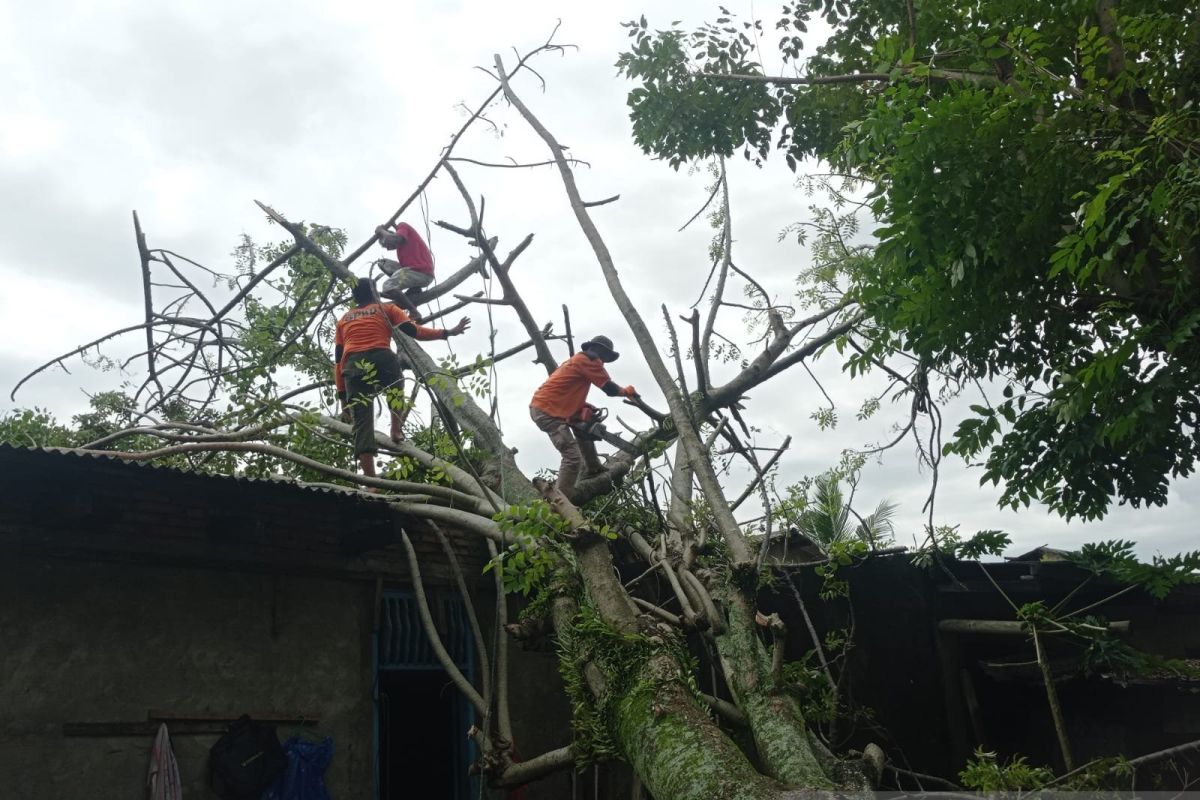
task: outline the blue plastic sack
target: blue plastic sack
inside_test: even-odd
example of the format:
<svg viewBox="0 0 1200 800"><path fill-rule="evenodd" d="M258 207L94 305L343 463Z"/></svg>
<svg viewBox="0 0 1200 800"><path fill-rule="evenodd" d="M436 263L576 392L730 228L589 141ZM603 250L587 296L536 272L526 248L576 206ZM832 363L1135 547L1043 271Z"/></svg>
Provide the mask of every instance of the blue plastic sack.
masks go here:
<svg viewBox="0 0 1200 800"><path fill-rule="evenodd" d="M288 767L272 786L263 794L261 800L331 800L323 777L333 758L333 742L331 737L325 737L320 743L296 737L284 741L283 748L288 758Z"/></svg>

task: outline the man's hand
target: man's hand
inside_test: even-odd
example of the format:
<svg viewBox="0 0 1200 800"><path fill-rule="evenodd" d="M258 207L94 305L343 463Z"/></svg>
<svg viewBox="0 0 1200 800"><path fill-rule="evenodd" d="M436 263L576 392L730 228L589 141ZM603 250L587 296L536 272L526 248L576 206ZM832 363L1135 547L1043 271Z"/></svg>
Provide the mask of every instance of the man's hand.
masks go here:
<svg viewBox="0 0 1200 800"><path fill-rule="evenodd" d="M635 389L632 385L628 385L620 389L620 394L625 397L630 398L639 396Z"/></svg>
<svg viewBox="0 0 1200 800"><path fill-rule="evenodd" d="M470 325L470 318L464 317L453 327L445 330L447 338L454 336L460 335L468 329Z"/></svg>
<svg viewBox="0 0 1200 800"><path fill-rule="evenodd" d="M405 244L407 238L398 234L385 226L381 225L376 228L376 233L379 239L380 245L387 249L395 249Z"/></svg>

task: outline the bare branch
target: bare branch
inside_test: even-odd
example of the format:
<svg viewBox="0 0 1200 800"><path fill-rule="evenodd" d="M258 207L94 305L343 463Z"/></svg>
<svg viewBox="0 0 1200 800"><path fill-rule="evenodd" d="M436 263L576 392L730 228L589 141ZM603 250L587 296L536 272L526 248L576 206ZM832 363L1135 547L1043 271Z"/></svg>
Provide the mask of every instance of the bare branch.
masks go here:
<svg viewBox="0 0 1200 800"><path fill-rule="evenodd" d="M537 361L543 365L549 375L558 365L543 337L540 329L508 274L508 270L515 259L532 240L532 234L501 264L488 244L481 229L481 220L476 210L473 199L455 170L448 163L445 168L462 195L471 217L471 228L465 231L444 223L438 222L441 226L472 239L478 244L492 266L497 279L501 285L505 302L512 306L531 339L538 356Z"/></svg>
<svg viewBox="0 0 1200 800"><path fill-rule="evenodd" d="M701 697L709 707L721 717L732 724L738 727L747 727L749 723L744 713L734 704L728 701L706 694L702 694Z"/></svg>
<svg viewBox="0 0 1200 800"><path fill-rule="evenodd" d="M731 509L736 510L754 491L765 479L771 469L787 449L792 439L789 435L761 469L757 467L757 462L752 462L756 471L756 476L741 494L731 504Z"/></svg>
<svg viewBox="0 0 1200 800"><path fill-rule="evenodd" d="M728 506L707 453L703 451L698 434L690 419L687 406L657 350L649 330L621 284L610 253L582 201L570 167L565 161L561 145L515 94L506 78L502 78L501 83L507 98L544 141L555 160L574 213L600 265L610 292L635 337L656 381L666 397L678 432L722 534L726 538L735 562L747 563L751 559L749 549ZM501 76L503 64L498 54L495 60Z"/></svg>
<svg viewBox="0 0 1200 800"><path fill-rule="evenodd" d="M502 298L488 298L477 295L467 296L457 294L453 296L464 304L470 304L474 303L486 305L513 305L509 300Z"/></svg>
<svg viewBox="0 0 1200 800"><path fill-rule="evenodd" d="M553 773L574 767L575 760L572 748L567 746L540 755L524 761L513 763L492 781L492 785L501 788L515 788L542 778Z"/></svg>
<svg viewBox="0 0 1200 800"><path fill-rule="evenodd" d="M511 747L513 740L511 717L509 705L508 676L507 636L496 635L496 691L495 704L497 715L497 730L501 739ZM497 632L507 630L507 597L504 585L503 574L504 564L498 557L498 552L494 542L488 539L487 546L492 562L495 566L493 570L497 605Z"/></svg>
<svg viewBox="0 0 1200 800"><path fill-rule="evenodd" d="M562 307L564 321L565 337L569 355L575 355L575 348L568 305L564 303Z"/></svg>
<svg viewBox="0 0 1200 800"><path fill-rule="evenodd" d="M460 593L476 647L480 664L480 677L482 696L490 706L492 696L491 675L489 658L472 599L467 587L465 577L449 540L438 524L430 522L430 524L442 547ZM489 541L489 547L494 549L494 545Z"/></svg>
<svg viewBox="0 0 1200 800"><path fill-rule="evenodd" d="M305 233L301 226L290 222L272 208L259 201L253 201L273 220L292 235L297 245L317 258L331 272L346 283L352 283L357 279L344 263L330 256Z"/></svg>
<svg viewBox="0 0 1200 800"><path fill-rule="evenodd" d="M601 206L612 203L620 199L620 194L614 195L604 199L596 201L589 201L582 204L588 208Z"/></svg>
<svg viewBox="0 0 1200 800"><path fill-rule="evenodd" d="M149 376L149 380L157 386L160 398L164 396L165 390L158 377L155 356L156 350L151 322L154 318L154 312L152 292L150 267L151 259L146 246L145 237L140 225L137 212L133 210L132 215L142 276L145 320L146 324L144 328L147 346L147 364Z"/></svg>
<svg viewBox="0 0 1200 800"><path fill-rule="evenodd" d="M706 372L706 355L700 344L699 323L699 311L693 308L691 317L685 318L680 318L689 323L692 331L691 346L697 384L697 390L702 396L706 396L708 391L708 384Z"/></svg>
<svg viewBox="0 0 1200 800"><path fill-rule="evenodd" d="M456 377L461 377L465 375L470 374L480 367L485 368L526 350L534 346L534 342L530 340L519 345L509 348L486 359L479 365L474 364L458 368L451 373ZM546 338L550 338L550 326L548 323L542 332Z"/></svg>
<svg viewBox="0 0 1200 800"><path fill-rule="evenodd" d="M439 662L459 690L472 704L481 716L487 714L487 704L474 687L463 675L443 645L429 609L416 553L407 533L403 532L401 537L408 559L413 587L421 621L428 640Z"/></svg>
<svg viewBox="0 0 1200 800"><path fill-rule="evenodd" d="M723 297L729 271L732 261L732 240L731 211L726 167L723 157L720 162L719 186L721 190L723 223L721 237L721 256L717 274L717 282L700 339L701 356L707 366L710 350L710 343L717 316Z"/></svg>
<svg viewBox="0 0 1200 800"><path fill-rule="evenodd" d="M205 441L184 443L146 451L90 451L79 448L65 448L63 452L94 453L130 461L148 461L175 455L203 452L254 452L287 460L308 468L357 484L396 491L419 493L448 502L452 507L464 509L473 513L482 511L483 501L479 498L454 489L436 485L371 477L340 469L276 446L254 442L222 441ZM159 435L147 429L146 435Z"/></svg>
<svg viewBox="0 0 1200 800"><path fill-rule="evenodd" d="M503 87L499 86L480 103L451 139L443 151L441 157L426 176L417 186L409 196L384 224L386 227L394 225L407 208L422 194L451 156L455 147L466 132L476 120L482 118L483 113L502 91ZM543 52L562 50L560 46L553 44L553 32L545 43L527 53L519 59L511 75L515 75L533 57ZM344 263L350 264L355 261L378 240L378 233L373 233L371 237L347 256ZM557 32L558 26L553 30Z"/></svg>
<svg viewBox="0 0 1200 800"><path fill-rule="evenodd" d="M552 160L528 163L519 163L509 157L511 163L507 163L487 162L465 157L452 157L445 159L449 162L456 162L467 163L490 168L502 168L509 169L532 168L543 166L552 166L555 162ZM592 166L588 162L572 158L571 163L575 165ZM494 74L488 71L488 74L495 78Z"/></svg>

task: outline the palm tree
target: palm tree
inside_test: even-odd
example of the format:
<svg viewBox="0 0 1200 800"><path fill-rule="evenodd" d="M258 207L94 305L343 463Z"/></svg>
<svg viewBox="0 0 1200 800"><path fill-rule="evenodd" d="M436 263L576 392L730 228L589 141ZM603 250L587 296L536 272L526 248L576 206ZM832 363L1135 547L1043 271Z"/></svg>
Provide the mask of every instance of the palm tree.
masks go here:
<svg viewBox="0 0 1200 800"><path fill-rule="evenodd" d="M883 499L869 516L863 517L856 512L842 490L840 477L834 473L825 473L814 480L805 507L796 521L796 529L827 551L833 544L857 539L863 541L872 551L893 542L894 532L893 520L898 505Z"/></svg>

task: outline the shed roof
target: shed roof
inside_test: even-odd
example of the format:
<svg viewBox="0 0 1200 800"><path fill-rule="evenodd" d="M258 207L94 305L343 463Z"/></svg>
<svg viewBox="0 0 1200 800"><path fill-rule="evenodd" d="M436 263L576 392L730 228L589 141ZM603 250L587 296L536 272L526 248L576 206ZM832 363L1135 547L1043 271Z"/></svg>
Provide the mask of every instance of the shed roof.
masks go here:
<svg viewBox="0 0 1200 800"><path fill-rule="evenodd" d="M228 568L329 572L367 576L407 576L407 561L399 541L401 530L409 531L424 571L434 578L449 574L439 542L419 520L395 511L377 498L353 490L306 485L291 479L205 474L97 454L51 448L21 448L0 444L0 552L27 555L185 563ZM448 532L465 569L483 565L482 544L469 535Z"/></svg>

